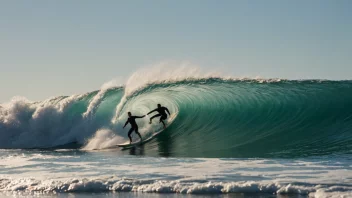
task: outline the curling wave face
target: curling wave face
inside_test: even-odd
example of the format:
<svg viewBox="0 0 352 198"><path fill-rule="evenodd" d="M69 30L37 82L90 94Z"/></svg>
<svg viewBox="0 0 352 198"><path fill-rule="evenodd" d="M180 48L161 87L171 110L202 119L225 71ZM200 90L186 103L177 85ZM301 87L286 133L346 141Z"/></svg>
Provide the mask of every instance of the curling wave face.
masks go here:
<svg viewBox="0 0 352 198"><path fill-rule="evenodd" d="M143 115L155 108L158 102L167 107L171 112L177 114L176 118L168 128L155 139L143 147L143 154L154 156L160 155L166 156L209 157L301 157L342 153L346 154L352 151L352 81L330 81L308 80L297 81L281 80L254 80L250 79L242 80L215 78L194 78L180 80L150 83L131 91L126 87L109 88L81 95L66 97L58 97L35 103L22 99L15 99L7 104L2 104L0 110L0 148L50 148L71 143L75 143L87 149L97 149L91 146L94 141L106 146L104 142L114 139L111 144L125 142L126 131L121 127L126 120L128 110L137 115ZM161 128L160 124L156 122L149 126L147 118L138 121L142 135Z"/></svg>

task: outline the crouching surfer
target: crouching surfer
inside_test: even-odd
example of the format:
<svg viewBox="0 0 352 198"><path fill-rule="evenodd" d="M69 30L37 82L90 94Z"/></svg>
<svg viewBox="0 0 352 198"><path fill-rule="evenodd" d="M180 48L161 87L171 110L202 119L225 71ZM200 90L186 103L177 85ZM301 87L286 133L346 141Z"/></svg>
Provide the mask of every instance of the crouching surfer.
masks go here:
<svg viewBox="0 0 352 198"><path fill-rule="evenodd" d="M166 126L164 122L167 118L167 116L166 111L170 117L170 113L169 110L165 107L164 107L159 104L158 104L156 109L155 109L151 111L146 115L148 115L156 111L159 113L155 115L150 118L150 124L152 123L152 119L153 119L160 116L160 121L163 125L165 130Z"/></svg>

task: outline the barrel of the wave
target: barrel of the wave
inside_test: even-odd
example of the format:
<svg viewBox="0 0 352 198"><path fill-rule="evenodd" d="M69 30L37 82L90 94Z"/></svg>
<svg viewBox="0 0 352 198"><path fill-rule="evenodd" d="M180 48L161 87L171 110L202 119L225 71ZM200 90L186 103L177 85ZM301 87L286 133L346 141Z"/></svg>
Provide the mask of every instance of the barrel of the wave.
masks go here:
<svg viewBox="0 0 352 198"><path fill-rule="evenodd" d="M322 155L326 155L340 152L345 153L351 148L351 144L352 83L348 81L264 81L248 80L244 81L215 79L203 79L201 80L192 80L174 83L154 84L136 93L127 101L125 108L139 110L144 112L160 101L167 101L167 105L177 107L178 115L172 125L154 141L144 147L147 154L156 155L202 157L292 157Z"/></svg>

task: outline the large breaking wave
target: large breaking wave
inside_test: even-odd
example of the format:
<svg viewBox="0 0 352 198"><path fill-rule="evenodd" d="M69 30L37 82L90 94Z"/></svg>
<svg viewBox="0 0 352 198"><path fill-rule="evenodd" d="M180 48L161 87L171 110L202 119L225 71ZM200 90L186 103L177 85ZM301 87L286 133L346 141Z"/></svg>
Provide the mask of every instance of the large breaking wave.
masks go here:
<svg viewBox="0 0 352 198"><path fill-rule="evenodd" d="M168 76L153 82L147 81L133 87L129 81L125 86L111 86L105 87L100 90L80 95L55 97L41 102L31 102L21 98L14 98L10 103L0 105L0 148L51 148L73 144L85 149L99 149L126 141L127 129L123 130L122 126L127 118L126 112L130 111L137 115L142 115L156 107L157 102L167 107L177 116L173 123L157 138L140 148L142 154L149 155L200 157L300 157L345 153L352 153L352 81L305 80L253 79L239 79L197 76L189 72L189 76L181 78L172 78ZM149 126L147 118L138 121L141 133L145 135L162 127L156 122Z"/></svg>

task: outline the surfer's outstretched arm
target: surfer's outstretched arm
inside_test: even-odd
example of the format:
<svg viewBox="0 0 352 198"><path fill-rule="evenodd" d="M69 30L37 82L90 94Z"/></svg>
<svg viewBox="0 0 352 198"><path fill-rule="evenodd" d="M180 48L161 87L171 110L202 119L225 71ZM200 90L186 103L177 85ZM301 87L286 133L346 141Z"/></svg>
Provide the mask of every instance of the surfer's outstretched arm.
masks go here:
<svg viewBox="0 0 352 198"><path fill-rule="evenodd" d="M124 129L126 126L129 122L128 119L123 127Z"/></svg>
<svg viewBox="0 0 352 198"><path fill-rule="evenodd" d="M148 115L158 110L156 109L155 109L151 111L146 115Z"/></svg>
<svg viewBox="0 0 352 198"><path fill-rule="evenodd" d="M142 116L135 116L135 118L144 118L146 116L144 115Z"/></svg>

